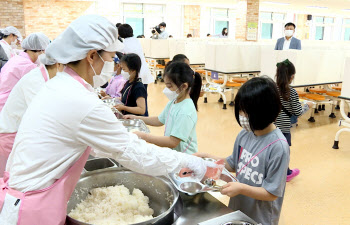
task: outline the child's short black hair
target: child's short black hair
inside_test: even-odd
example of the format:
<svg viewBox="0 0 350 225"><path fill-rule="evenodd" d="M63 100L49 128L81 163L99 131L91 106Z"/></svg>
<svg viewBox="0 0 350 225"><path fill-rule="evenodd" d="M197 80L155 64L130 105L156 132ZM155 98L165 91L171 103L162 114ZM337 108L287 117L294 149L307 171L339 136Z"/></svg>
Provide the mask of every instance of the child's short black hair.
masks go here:
<svg viewBox="0 0 350 225"><path fill-rule="evenodd" d="M178 54L174 56L172 61L180 62L184 62L185 60L189 60L187 56L183 54Z"/></svg>
<svg viewBox="0 0 350 225"><path fill-rule="evenodd" d="M276 85L274 81L270 78L266 76L261 77L253 78L242 85L242 86L239 90L235 99L235 115L237 122L241 125L239 121L239 112L241 111L246 114L247 119L248 118L252 131L265 129L267 126L275 121L281 110L281 105L279 93Z"/></svg>
<svg viewBox="0 0 350 225"><path fill-rule="evenodd" d="M126 38L133 37L133 28L128 24L123 24L119 26L118 29L118 33L121 38Z"/></svg>

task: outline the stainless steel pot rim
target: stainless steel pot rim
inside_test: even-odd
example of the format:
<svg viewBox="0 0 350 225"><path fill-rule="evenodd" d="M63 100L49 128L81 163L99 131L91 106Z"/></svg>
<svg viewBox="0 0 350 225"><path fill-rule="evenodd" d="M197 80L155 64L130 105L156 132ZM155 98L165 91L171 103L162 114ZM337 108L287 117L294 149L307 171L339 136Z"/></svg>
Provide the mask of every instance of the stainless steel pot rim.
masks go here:
<svg viewBox="0 0 350 225"><path fill-rule="evenodd" d="M232 221L226 222L220 225L253 225L251 223L244 221L238 220L234 220L236 221Z"/></svg>
<svg viewBox="0 0 350 225"><path fill-rule="evenodd" d="M131 225L142 225L146 222L150 224L154 224L155 223L170 213L179 199L179 194L178 190L177 190L169 179L163 176L159 176L155 177L149 175L138 173L139 174L150 177L162 180L164 182L169 185L175 195L172 204L168 207L170 208L158 216L146 221L138 223L130 224ZM133 173L137 173L123 167L115 167L113 168L108 168L91 171L85 173L81 175L80 179L82 179L86 177L105 172L116 171L116 172L121 171ZM71 221L78 222L84 225L94 225L92 224L91 224L76 220L72 218L67 215L67 216Z"/></svg>

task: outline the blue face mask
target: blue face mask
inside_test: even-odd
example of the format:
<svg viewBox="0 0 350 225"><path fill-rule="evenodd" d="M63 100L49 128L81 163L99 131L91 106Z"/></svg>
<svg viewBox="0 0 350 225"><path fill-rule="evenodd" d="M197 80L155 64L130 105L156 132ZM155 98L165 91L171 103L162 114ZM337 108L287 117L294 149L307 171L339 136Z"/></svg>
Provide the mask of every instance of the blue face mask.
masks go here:
<svg viewBox="0 0 350 225"><path fill-rule="evenodd" d="M120 63L120 60L118 56L116 55L115 54L114 61L117 65L118 64Z"/></svg>

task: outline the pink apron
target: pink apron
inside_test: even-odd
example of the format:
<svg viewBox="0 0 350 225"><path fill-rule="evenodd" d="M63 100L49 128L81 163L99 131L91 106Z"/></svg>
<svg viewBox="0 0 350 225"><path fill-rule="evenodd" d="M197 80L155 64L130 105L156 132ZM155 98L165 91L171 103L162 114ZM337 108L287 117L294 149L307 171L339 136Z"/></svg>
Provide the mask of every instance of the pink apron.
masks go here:
<svg viewBox="0 0 350 225"><path fill-rule="evenodd" d="M7 172L4 173L4 178L0 178L0 206L3 206L6 194L7 193L17 198L17 201L21 203L19 211L17 225L64 225L66 220L66 215L67 203L79 179L84 166L88 158L91 149L89 146L80 158L66 171L62 177L49 187L39 190L31 191L23 193L10 188L7 183L9 179L10 174ZM82 79L74 71L66 67L65 71L85 86L85 84Z"/></svg>
<svg viewBox="0 0 350 225"><path fill-rule="evenodd" d="M0 133L0 178L3 177L4 172L6 167L6 165L9 155L11 152L14 142L17 132L13 133ZM45 81L46 83L48 79L48 74L47 74L45 69L43 65L41 65L40 68L42 75Z"/></svg>
<svg viewBox="0 0 350 225"><path fill-rule="evenodd" d="M21 52L19 55L15 56L8 60L8 62L2 67L0 77L0 113L6 102L9 95L13 88L21 78L33 69L37 68L36 64L32 62L30 56L25 52Z"/></svg>
<svg viewBox="0 0 350 225"><path fill-rule="evenodd" d="M64 225L66 220L67 210L67 204L72 193L79 179L84 166L88 158L91 148L88 147L78 161L73 164L65 173L62 177L49 187L39 190L31 191L23 193L10 188L7 183L9 178L9 173L5 171L4 176L5 177L0 179L0 205L4 205L4 200L7 193L17 198L21 203L19 211L17 225Z"/></svg>

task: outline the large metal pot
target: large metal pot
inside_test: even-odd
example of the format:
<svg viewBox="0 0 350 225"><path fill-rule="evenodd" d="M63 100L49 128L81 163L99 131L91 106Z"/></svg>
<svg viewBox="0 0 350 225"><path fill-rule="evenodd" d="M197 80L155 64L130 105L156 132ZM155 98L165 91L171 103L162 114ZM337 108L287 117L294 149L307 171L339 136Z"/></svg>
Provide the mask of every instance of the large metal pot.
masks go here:
<svg viewBox="0 0 350 225"><path fill-rule="evenodd" d="M154 177L133 172L125 168L108 168L85 173L84 173L79 180L71 197L68 203L67 210L67 214L79 204L83 200L86 198L90 190L94 188L118 185L123 185L132 191L135 188L141 189L144 195L148 196L150 201L149 204L154 211L153 219L141 223L133 224L136 225L153 224L157 225L164 224L172 224L177 218L182 211L182 202L177 190L166 177ZM88 225L88 224L74 219L67 216L67 225Z"/></svg>

